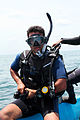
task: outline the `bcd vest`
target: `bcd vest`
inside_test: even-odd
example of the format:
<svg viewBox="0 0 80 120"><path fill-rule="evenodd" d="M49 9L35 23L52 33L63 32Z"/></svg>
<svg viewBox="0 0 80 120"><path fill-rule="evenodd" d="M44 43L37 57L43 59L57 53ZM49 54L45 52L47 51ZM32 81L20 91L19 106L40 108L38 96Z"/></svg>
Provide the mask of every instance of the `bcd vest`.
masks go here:
<svg viewBox="0 0 80 120"><path fill-rule="evenodd" d="M44 57L39 58L38 56L34 56L31 51L24 51L20 56L20 62L19 64L21 69L20 74L21 79L23 83L24 83L26 87L33 89L37 89L42 87L43 86L49 86L50 78L50 69L51 61L54 56L51 56L51 54L46 53L42 56ZM56 56L54 60L55 63L55 59L59 56Z"/></svg>

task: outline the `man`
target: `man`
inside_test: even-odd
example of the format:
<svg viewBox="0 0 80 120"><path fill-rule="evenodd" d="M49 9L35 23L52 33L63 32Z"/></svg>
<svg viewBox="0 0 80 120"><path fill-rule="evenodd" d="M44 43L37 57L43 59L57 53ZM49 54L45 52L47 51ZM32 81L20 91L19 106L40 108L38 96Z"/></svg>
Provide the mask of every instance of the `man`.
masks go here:
<svg viewBox="0 0 80 120"><path fill-rule="evenodd" d="M69 94L69 97L64 97L63 100L62 100L63 102L68 102L68 103L75 104L76 103L75 93L74 93L74 88L72 84L70 84L70 82L67 84L67 89L66 90L68 93ZM66 38L61 38L57 43L53 44L54 47L57 44L61 43L61 44L69 44L69 45L80 45L80 36L79 37L69 38L66 39ZM79 77L79 72L80 70L78 69L78 70L76 70L77 72L76 72L77 74L75 74L76 76L74 77L74 74L71 75L70 74L68 79L69 79L69 81L72 79L74 80L75 77L75 83L77 83L77 81L79 81L79 79L80 77ZM76 79L77 78L77 80ZM79 78L78 77L79 77Z"/></svg>
<svg viewBox="0 0 80 120"><path fill-rule="evenodd" d="M58 98L56 97L52 97L51 99L50 95L45 95L41 98L38 98L36 97L37 93L36 93L38 89L42 87L43 85L45 86L49 86L49 81L50 83L49 77L52 72L52 76L54 77L55 83L55 89L56 93L58 93L65 90L66 88L66 74L65 70L64 65L60 57L58 56L54 62L51 69L51 73L50 72L51 56L49 59L48 52L48 51L45 46L46 46L46 41L45 32L43 28L39 26L32 26L34 27L30 27L27 32L28 40L26 40L29 45L31 49L31 51L29 51L26 55L26 52L23 53L17 56L15 60L12 64L10 69L11 75L17 84L17 88L20 93L22 94L25 92L23 91L28 91L28 97L27 95L26 99L18 99L7 106L0 111L0 120L13 120L17 119L21 117L26 117L32 115L36 113L41 113L44 119L45 120L59 120L58 105ZM20 70L21 75L20 76L18 72Z"/></svg>

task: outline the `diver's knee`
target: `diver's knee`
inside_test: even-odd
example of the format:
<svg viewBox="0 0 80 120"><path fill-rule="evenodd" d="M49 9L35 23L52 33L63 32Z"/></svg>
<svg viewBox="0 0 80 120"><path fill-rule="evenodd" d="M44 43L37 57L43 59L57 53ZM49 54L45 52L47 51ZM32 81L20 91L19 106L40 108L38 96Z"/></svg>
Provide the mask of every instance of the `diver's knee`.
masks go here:
<svg viewBox="0 0 80 120"><path fill-rule="evenodd" d="M0 120L7 120L5 119L5 115L1 110L0 112Z"/></svg>
<svg viewBox="0 0 80 120"><path fill-rule="evenodd" d="M10 116L4 112L3 111L2 109L0 112L0 120L10 120Z"/></svg>

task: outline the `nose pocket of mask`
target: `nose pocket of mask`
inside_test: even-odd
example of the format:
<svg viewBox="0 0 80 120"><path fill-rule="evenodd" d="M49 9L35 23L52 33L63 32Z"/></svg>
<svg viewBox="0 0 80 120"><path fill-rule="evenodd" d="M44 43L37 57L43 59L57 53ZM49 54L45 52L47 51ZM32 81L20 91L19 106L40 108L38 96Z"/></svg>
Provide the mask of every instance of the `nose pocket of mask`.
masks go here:
<svg viewBox="0 0 80 120"><path fill-rule="evenodd" d="M40 46L40 45L36 40L33 45L34 46Z"/></svg>

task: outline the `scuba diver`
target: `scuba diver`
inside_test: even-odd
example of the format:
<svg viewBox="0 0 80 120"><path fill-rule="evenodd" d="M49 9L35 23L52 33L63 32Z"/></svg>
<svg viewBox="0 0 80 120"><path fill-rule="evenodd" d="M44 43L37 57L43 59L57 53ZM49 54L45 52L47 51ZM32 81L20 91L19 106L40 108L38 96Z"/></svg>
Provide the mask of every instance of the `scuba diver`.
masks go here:
<svg viewBox="0 0 80 120"><path fill-rule="evenodd" d="M67 102L73 104L77 103L76 102L76 100L74 90L73 84L75 84L79 82L80 82L80 69L74 69L73 71L68 74L68 83L67 81L68 85L67 83L67 89L66 90L69 95L69 97L63 97L62 100L63 98L62 102ZM80 35L79 37L69 38L62 38L57 42L52 45L54 46L61 43L62 44L76 45L80 45Z"/></svg>
<svg viewBox="0 0 80 120"><path fill-rule="evenodd" d="M25 51L20 54L17 55L15 59L11 65L10 72L12 77L17 84L18 93L21 93L17 95L24 95L26 92L26 98L25 96L23 100L23 97L19 98L13 102L8 105L0 111L0 120L14 120L23 117L27 117L37 113L41 113L44 119L45 120L59 120L58 101L58 96L54 94L56 94L63 93L66 89L66 81L67 77L66 72L63 61L62 61L60 56L52 51L48 50L47 42L48 42L51 32L51 28L46 38L45 36L45 32L43 28L39 26L33 26L28 29L27 34L28 39L26 41L30 47L32 49L29 51ZM50 21L50 17L48 13L47 15Z"/></svg>

